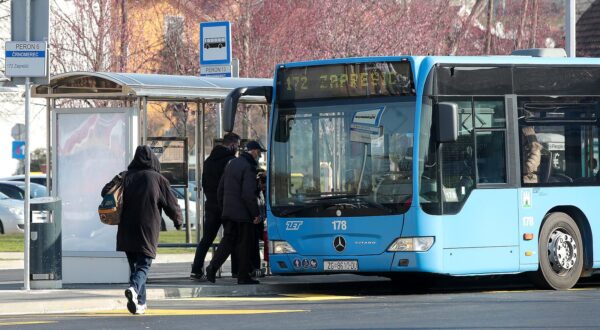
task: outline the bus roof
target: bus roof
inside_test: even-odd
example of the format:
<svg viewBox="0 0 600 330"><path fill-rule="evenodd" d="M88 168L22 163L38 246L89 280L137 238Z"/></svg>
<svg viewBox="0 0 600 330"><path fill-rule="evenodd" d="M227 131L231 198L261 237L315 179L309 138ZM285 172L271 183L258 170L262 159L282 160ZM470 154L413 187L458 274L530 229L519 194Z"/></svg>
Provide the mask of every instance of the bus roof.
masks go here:
<svg viewBox="0 0 600 330"><path fill-rule="evenodd" d="M378 62L407 60L417 65L423 63L427 66L431 66L437 64L464 64L468 65L475 64L490 64L509 65L513 64L530 65L544 65L600 65L600 58L593 58L579 57L575 58L563 57L537 57L517 55L495 55L491 56L388 56L358 57L318 60L278 64L277 67L296 67L356 63Z"/></svg>

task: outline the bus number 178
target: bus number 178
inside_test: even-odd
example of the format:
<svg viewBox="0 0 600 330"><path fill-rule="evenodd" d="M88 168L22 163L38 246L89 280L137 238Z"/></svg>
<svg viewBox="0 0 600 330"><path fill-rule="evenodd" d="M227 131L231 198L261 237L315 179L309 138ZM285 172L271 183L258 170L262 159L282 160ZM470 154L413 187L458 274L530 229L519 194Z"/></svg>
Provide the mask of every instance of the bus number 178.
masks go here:
<svg viewBox="0 0 600 330"><path fill-rule="evenodd" d="M332 220L333 230L347 230L347 224L345 220L334 220L333 222Z"/></svg>

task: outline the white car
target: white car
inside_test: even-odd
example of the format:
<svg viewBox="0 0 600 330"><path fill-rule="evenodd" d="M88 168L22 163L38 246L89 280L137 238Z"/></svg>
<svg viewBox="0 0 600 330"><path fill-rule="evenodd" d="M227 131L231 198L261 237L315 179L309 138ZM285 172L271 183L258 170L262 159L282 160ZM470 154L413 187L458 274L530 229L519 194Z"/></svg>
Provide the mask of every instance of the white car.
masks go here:
<svg viewBox="0 0 600 330"><path fill-rule="evenodd" d="M24 233L24 206L23 201L11 199L4 194L0 193L0 234L7 234Z"/></svg>
<svg viewBox="0 0 600 330"><path fill-rule="evenodd" d="M191 229L195 230L196 224L196 203L193 201L188 201L189 209L188 213ZM161 231L170 231L175 230L174 222L162 211L162 218ZM184 216L182 230L185 230L185 212L185 203L184 196L175 189L171 189L177 198L178 200L178 204L180 207Z"/></svg>
<svg viewBox="0 0 600 330"><path fill-rule="evenodd" d="M36 183L41 185L46 186L46 174L31 174L30 177L30 182ZM16 175L12 176L3 178L0 178L1 181L24 181L25 178L24 175Z"/></svg>

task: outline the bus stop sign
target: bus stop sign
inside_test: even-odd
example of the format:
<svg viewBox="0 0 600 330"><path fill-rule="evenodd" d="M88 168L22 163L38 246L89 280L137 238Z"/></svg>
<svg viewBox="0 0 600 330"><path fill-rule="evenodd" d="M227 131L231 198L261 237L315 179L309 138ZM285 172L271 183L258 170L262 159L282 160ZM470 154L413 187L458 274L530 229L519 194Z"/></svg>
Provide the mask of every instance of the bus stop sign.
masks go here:
<svg viewBox="0 0 600 330"><path fill-rule="evenodd" d="M225 21L223 22L206 22L200 23L200 65L231 65L231 43L230 22Z"/></svg>

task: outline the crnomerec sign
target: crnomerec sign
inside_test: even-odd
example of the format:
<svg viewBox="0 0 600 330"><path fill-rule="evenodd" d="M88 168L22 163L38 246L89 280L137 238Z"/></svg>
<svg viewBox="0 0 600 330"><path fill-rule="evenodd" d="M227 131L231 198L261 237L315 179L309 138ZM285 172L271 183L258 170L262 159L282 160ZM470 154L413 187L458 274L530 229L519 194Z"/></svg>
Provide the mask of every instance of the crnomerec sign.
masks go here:
<svg viewBox="0 0 600 330"><path fill-rule="evenodd" d="M5 75L8 77L47 77L47 42L43 41L7 41L5 45Z"/></svg>

